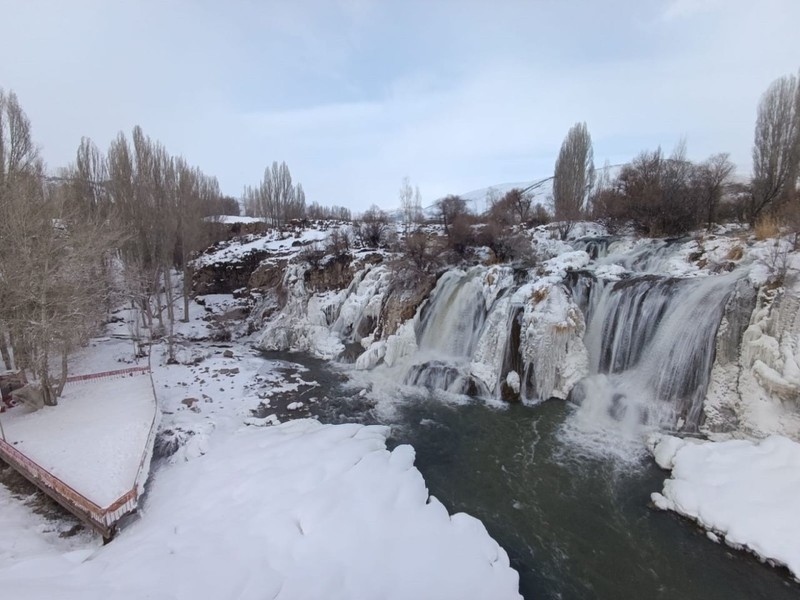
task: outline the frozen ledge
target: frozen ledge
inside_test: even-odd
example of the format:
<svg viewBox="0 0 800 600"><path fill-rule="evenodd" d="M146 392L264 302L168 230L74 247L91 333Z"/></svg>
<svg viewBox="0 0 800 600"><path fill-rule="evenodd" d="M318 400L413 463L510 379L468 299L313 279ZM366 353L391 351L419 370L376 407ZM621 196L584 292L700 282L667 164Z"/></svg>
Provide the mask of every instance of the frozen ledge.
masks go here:
<svg viewBox="0 0 800 600"><path fill-rule="evenodd" d="M787 567L795 579L800 579L800 512L797 505L800 500L800 444L779 436L772 436L761 441L736 440L720 442L699 442L695 440L682 440L669 435L653 440L652 447L656 460L662 468L672 469L671 479L666 479L662 493L652 493L651 498L656 507L663 510L672 510L695 521L709 531L709 537L715 540L720 536L730 546L750 551L766 562Z"/></svg>

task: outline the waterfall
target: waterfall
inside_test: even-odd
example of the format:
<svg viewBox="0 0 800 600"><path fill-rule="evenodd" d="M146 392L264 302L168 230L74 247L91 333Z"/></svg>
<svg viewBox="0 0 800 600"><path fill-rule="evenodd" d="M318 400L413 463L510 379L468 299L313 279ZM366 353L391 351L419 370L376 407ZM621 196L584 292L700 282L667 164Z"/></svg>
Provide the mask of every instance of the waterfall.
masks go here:
<svg viewBox="0 0 800 600"><path fill-rule="evenodd" d="M598 264L619 264L628 270L643 273L663 273L668 270L671 262L687 240L686 238L668 238L666 239L654 239L641 242L633 249L623 246L622 252L617 252L617 244L612 243L607 246L605 254L598 257Z"/></svg>
<svg viewBox="0 0 800 600"><path fill-rule="evenodd" d="M689 430L695 431L702 422L702 408L714 360L716 335L728 298L738 277L734 275L687 279L669 278L645 275L614 282L596 282L594 290L586 294L584 287L576 286L586 303L587 327L585 342L589 358L590 375L573 390L573 399L595 403L617 421L672 427L678 424Z"/></svg>
<svg viewBox="0 0 800 600"><path fill-rule="evenodd" d="M479 277L483 274L483 269L474 269L467 273L460 271L449 271L442 276L432 294L429 303L422 312L417 333L419 348L445 358L463 358L471 356L481 332L487 311L483 295L483 286Z"/></svg>
<svg viewBox="0 0 800 600"><path fill-rule="evenodd" d="M457 270L447 271L439 280L428 301L421 309L415 329L418 351L404 378L404 383L449 391L455 393L478 392L470 384L469 361L482 331L487 312L480 277L485 271L476 267L468 272Z"/></svg>
<svg viewBox="0 0 800 600"><path fill-rule="evenodd" d="M581 250L587 252L592 260L595 260L606 257L608 254L610 244L615 240L610 237L586 237L575 240L572 245L575 250Z"/></svg>
<svg viewBox="0 0 800 600"><path fill-rule="evenodd" d="M505 322L505 315L499 313L507 310L508 303L501 300L513 283L511 269L475 267L468 271L450 270L439 279L426 304L422 306L416 318L415 329L417 348L403 376L403 383L461 394L489 396L494 389L499 368L497 352L492 351L493 346L504 343L504 332L497 331L498 316ZM491 315L492 327L487 331L487 318ZM483 362L494 362L490 366Z"/></svg>

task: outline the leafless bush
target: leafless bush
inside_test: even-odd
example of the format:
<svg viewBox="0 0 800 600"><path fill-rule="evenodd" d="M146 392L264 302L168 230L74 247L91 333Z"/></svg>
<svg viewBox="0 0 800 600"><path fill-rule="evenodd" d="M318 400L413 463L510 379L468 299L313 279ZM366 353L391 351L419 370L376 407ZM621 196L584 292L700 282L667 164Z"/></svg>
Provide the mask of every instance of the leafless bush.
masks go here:
<svg viewBox="0 0 800 600"><path fill-rule="evenodd" d="M767 269L769 273L769 277L768 282L773 286L780 286L784 284L789 270L790 258L790 247L788 243L784 243L779 236L768 242L766 254L760 261Z"/></svg>
<svg viewBox="0 0 800 600"><path fill-rule="evenodd" d="M363 214L360 222L357 227L357 234L363 246L376 248L382 246L386 241L389 228L389 222L388 215L376 206L374 205Z"/></svg>
<svg viewBox="0 0 800 600"><path fill-rule="evenodd" d="M404 239L400 249L403 254L414 267L417 270L424 273L433 273L440 266L441 244L437 236L430 235L420 229L407 235Z"/></svg>
<svg viewBox="0 0 800 600"><path fill-rule="evenodd" d="M312 269L317 269L321 266L323 258L325 257L326 253L325 249L317 242L313 242L305 247L298 255L298 258L302 261L307 262Z"/></svg>
<svg viewBox="0 0 800 600"><path fill-rule="evenodd" d="M511 225L528 223L531 219L533 208L533 195L518 188L510 189L502 198L490 199L490 205L485 216L487 221L505 226Z"/></svg>
<svg viewBox="0 0 800 600"><path fill-rule="evenodd" d="M476 237L472 227L472 219L466 214L458 214L450 224L447 234L447 241L448 247L456 256L459 260L465 258L476 243Z"/></svg>
<svg viewBox="0 0 800 600"><path fill-rule="evenodd" d="M335 228L330 231L325 250L328 253L338 258L349 253L352 245L352 241L347 230L340 228Z"/></svg>
<svg viewBox="0 0 800 600"><path fill-rule="evenodd" d="M534 260L534 254L532 249L531 240L527 235L515 232L512 227L503 226L495 222L489 222L481 229L478 239L480 244L489 248L493 252L496 262L514 262L526 264L532 264Z"/></svg>
<svg viewBox="0 0 800 600"><path fill-rule="evenodd" d="M715 217L724 186L732 168L725 155L715 155L700 165L695 164L685 158L685 146L681 143L669 157L665 157L660 149L643 152L622 168L618 176L613 181L607 182L594 192L591 199L594 217L613 230L631 222L640 232L650 235L682 235L697 227L701 222L710 223Z"/></svg>

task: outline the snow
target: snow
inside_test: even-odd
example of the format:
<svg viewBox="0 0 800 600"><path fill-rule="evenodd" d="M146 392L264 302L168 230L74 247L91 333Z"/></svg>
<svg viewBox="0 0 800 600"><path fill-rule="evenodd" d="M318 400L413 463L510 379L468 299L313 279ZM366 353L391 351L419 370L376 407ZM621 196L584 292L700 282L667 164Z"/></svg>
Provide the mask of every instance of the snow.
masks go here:
<svg viewBox="0 0 800 600"><path fill-rule="evenodd" d="M0 484L0 565L6 566L16 563L45 556L68 556L73 552L90 552L102 543L99 538L93 540L90 534L67 537L60 535L72 526L71 522L52 521L39 514L32 513L30 505L31 498L13 494L5 487Z"/></svg>
<svg viewBox="0 0 800 600"><path fill-rule="evenodd" d="M508 557L476 519L462 514L448 515L446 508L428 493L409 445L387 451L388 428L356 425L327 426L312 420L280 421L300 412L306 403L296 396L287 407L288 414L269 409L272 400L314 385L303 367L286 361L267 360L245 344L247 340L218 344L200 338L213 332L208 324L238 305L230 295L202 297L203 305L190 303L190 323L177 323L180 364L168 364L165 343L155 343L152 354L153 377L163 412L160 437L178 441L177 451L160 459L137 519L125 525L112 543L105 546L88 530L66 539L58 535L75 524L67 518L49 521L0 484L0 590L8 598L221 598L409 598L413 597L518 598L518 574L509 565ZM106 336L95 339L75 357L72 372L111 370L129 366L133 361L128 322L110 324ZM57 408L60 424L93 419L93 408L85 407L67 421L72 399L68 393ZM100 407L119 411L119 403L113 400Z"/></svg>
<svg viewBox="0 0 800 600"><path fill-rule="evenodd" d="M238 261L250 254L261 251L276 253L281 253L287 256L293 256L300 252L305 246L317 242L322 242L328 238L329 232L316 229L303 229L293 233L276 231L271 231L264 235L252 235L221 244L213 251L198 257L192 265L196 268L226 262Z"/></svg>
<svg viewBox="0 0 800 600"><path fill-rule="evenodd" d="M31 412L24 406L19 406L3 414L2 419L7 441L29 458L99 506L105 508L131 490L134 485L141 460L147 449L148 436L157 411L149 376L145 373L124 377L68 383L58 405Z"/></svg>
<svg viewBox="0 0 800 600"><path fill-rule="evenodd" d="M481 598L490 599L518 598L518 575L509 565L508 557L476 519L461 513L450 516L438 500L429 496L420 472L413 467L414 450L402 445L389 452L385 446L388 429L380 426L343 425L327 426L312 420L301 420L265 428L248 428L215 441L205 456L164 469L156 477L142 518L123 531L111 545L95 549L86 561L57 552L41 553L28 560L0 564L0 584L4 597L36 599L174 598L324 598L333 599ZM11 523L11 536L22 536L30 517Z"/></svg>
<svg viewBox="0 0 800 600"><path fill-rule="evenodd" d="M224 224L242 224L265 223L265 218L232 215L217 215L204 218L207 221Z"/></svg>
<svg viewBox="0 0 800 600"><path fill-rule="evenodd" d="M747 549L765 560L786 566L796 578L800 578L800 516L796 507L800 496L800 444L780 436L771 436L761 441L733 440L721 442L689 442L666 435L654 445L654 453L660 465L673 468L671 478L665 481L663 491L651 494L654 505L663 510L672 510L694 520L733 547Z"/></svg>

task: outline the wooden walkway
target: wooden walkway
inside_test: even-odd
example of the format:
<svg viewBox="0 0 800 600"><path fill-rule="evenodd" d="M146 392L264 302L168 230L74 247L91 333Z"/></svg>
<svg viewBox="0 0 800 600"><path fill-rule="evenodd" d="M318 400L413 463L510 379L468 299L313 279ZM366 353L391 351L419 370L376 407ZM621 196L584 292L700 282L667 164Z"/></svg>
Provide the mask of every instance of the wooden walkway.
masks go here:
<svg viewBox="0 0 800 600"><path fill-rule="evenodd" d="M136 367L126 369L73 377L68 379L69 383L103 379L109 379L148 376L155 406L147 440L142 452L135 479L131 488L108 506L101 507L27 456L5 440L0 438L0 459L7 463L51 498L86 524L101 534L107 542L113 537L117 524L121 518L136 511L140 494L149 471L150 460L156 433L159 410L151 373L149 367Z"/></svg>

